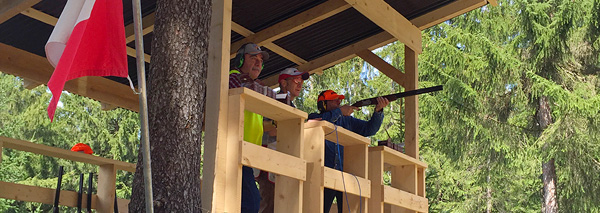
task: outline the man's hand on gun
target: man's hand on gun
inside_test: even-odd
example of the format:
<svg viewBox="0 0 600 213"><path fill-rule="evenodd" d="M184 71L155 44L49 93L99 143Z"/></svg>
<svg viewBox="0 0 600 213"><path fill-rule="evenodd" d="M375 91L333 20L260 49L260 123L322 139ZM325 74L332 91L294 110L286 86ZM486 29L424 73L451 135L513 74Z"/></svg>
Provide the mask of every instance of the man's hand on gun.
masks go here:
<svg viewBox="0 0 600 213"><path fill-rule="evenodd" d="M377 97L377 104L375 110L377 112L381 111L384 108L389 104L389 100L386 98L381 97Z"/></svg>
<svg viewBox="0 0 600 213"><path fill-rule="evenodd" d="M348 105L344 105L340 107L340 109L342 113L342 115L346 116L350 116L354 111L359 109L359 107L356 107Z"/></svg>

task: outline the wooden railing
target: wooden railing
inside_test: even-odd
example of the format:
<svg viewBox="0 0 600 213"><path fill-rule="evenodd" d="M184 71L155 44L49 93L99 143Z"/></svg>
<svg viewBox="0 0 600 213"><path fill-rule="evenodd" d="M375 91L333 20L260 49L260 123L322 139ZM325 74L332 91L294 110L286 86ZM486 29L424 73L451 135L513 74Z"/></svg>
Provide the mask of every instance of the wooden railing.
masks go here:
<svg viewBox="0 0 600 213"><path fill-rule="evenodd" d="M58 148L34 143L27 141L10 138L0 136L0 164L2 149L6 148L28 152L58 158L95 165L99 166L98 175L97 194L92 195L92 202L91 207L99 212L112 212L114 208L116 173L117 170L135 172L135 164L100 157ZM54 199L55 189L5 182L0 181L0 198L22 201L43 203L46 204L54 204ZM65 190L61 190L59 201L59 205L73 207L77 207L77 192ZM127 206L130 200L122 199L117 199L118 208L120 212L128 212ZM82 206L87 207L87 199L83 199ZM82 196L87 198L87 193Z"/></svg>
<svg viewBox="0 0 600 213"><path fill-rule="evenodd" d="M345 191L349 202L344 202L344 212L428 212L428 201L425 197L425 180L424 173L427 165L419 160L386 147L368 147L370 140L350 131L326 121L305 121L307 117L306 113L245 88L229 89L228 126L226 144L220 146L223 150L219 151L216 157L226 163L215 171L225 176L223 191L213 193L213 202L222 205L225 212L239 212L241 201L241 186L242 166L247 166L278 174L275 185L275 212L323 212L323 192L325 188ZM15 139L0 137L0 147L30 152L99 166L98 194L93 196L92 207L100 212L112 212L115 187L116 170L135 172L134 164L99 157ZM245 109L277 121L277 151L243 141L244 118ZM0 198L52 204L55 190L46 188L4 182L0 182ZM344 171L335 170L324 166L324 143L326 139L344 145ZM77 201L75 191L61 191L60 205L75 206ZM383 184L383 171L392 171L392 181L391 186ZM126 212L128 200L118 199L119 210Z"/></svg>

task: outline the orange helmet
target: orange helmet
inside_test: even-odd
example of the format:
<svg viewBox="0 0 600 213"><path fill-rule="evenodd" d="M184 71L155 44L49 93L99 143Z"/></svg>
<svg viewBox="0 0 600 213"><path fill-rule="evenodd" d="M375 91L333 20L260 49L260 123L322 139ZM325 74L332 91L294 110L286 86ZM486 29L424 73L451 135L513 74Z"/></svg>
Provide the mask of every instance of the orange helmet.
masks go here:
<svg viewBox="0 0 600 213"><path fill-rule="evenodd" d="M72 147L71 150L71 151L78 152L83 152L87 154L93 154L93 152L90 146L82 143L78 143Z"/></svg>
<svg viewBox="0 0 600 213"><path fill-rule="evenodd" d="M343 100L346 97L343 95L339 95L335 92L332 90L328 90L321 92L318 97L318 101L336 100L337 99Z"/></svg>

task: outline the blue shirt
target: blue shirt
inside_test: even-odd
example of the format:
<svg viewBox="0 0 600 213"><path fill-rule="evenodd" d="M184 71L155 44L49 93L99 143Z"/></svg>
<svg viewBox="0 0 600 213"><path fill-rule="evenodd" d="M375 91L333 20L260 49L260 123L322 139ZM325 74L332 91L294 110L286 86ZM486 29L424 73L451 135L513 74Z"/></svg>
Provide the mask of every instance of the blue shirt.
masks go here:
<svg viewBox="0 0 600 213"><path fill-rule="evenodd" d="M340 108L326 112L320 113L313 113L308 116L308 119L313 119L320 118L325 121L328 121L336 125L344 128L365 137L371 136L377 133L383 121L384 116L382 111L373 113L372 117L367 121L355 118L351 116L343 116ZM327 140L325 142L325 166L341 170L343 165L343 146L339 145L339 159L336 154L338 149L338 143Z"/></svg>

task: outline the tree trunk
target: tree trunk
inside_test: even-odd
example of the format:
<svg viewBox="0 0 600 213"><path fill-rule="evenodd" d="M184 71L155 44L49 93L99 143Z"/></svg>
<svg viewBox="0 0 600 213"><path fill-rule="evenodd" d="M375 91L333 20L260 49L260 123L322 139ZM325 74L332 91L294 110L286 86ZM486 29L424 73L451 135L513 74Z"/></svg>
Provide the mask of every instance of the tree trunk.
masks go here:
<svg viewBox="0 0 600 213"><path fill-rule="evenodd" d="M556 172L555 168L554 159L552 158L547 162L542 164L543 191L543 196L542 213L554 213L558 212L558 206L556 192ZM539 126L542 131L549 125L553 122L552 119L550 107L546 96L542 96L539 100L539 105L537 113L537 117ZM544 144L542 149L546 150L549 144Z"/></svg>
<svg viewBox="0 0 600 213"><path fill-rule="evenodd" d="M208 41L211 12L211 1L205 0L182 0L178 1L160 0L157 3L154 37L152 43L152 62L148 80L149 135L151 151L154 208L156 212L201 212L200 180L201 158L201 141L203 113L205 101L205 83L207 70L208 48ZM133 183L132 198L128 208L130 212L145 212L144 187L142 169L141 151L140 150Z"/></svg>
<svg viewBox="0 0 600 213"><path fill-rule="evenodd" d="M542 164L543 177L543 181L544 187L543 186L544 193L543 213L554 213L558 212L558 206L556 196L556 173L555 168L554 159L552 159L547 162Z"/></svg>

